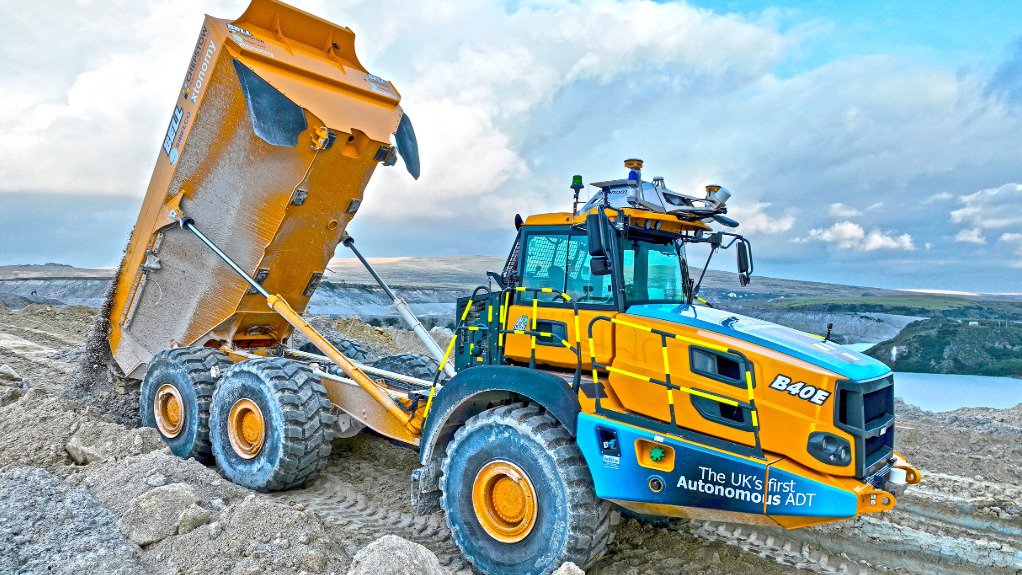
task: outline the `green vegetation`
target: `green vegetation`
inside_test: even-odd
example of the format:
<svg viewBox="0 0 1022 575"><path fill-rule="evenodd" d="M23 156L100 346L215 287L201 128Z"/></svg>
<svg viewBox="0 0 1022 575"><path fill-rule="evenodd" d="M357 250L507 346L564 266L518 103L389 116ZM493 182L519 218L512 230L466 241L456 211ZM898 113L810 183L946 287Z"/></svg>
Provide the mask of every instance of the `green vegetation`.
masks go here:
<svg viewBox="0 0 1022 575"><path fill-rule="evenodd" d="M796 311L863 313L885 313L899 315L964 319L1001 319L1013 321L1022 321L1022 302L1008 301L984 300L955 296L919 294L852 297L787 298L773 300L768 305L774 309Z"/></svg>
<svg viewBox="0 0 1022 575"><path fill-rule="evenodd" d="M896 337L870 348L865 353L885 363L897 371L1022 377L1022 324L1002 321L963 321L938 318L912 322Z"/></svg>

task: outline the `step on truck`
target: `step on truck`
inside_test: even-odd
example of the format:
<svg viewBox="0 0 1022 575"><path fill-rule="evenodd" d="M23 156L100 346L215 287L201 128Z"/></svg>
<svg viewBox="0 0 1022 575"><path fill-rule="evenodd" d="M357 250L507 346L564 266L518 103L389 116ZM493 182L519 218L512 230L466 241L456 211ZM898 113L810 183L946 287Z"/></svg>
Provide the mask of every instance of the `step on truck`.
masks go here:
<svg viewBox="0 0 1022 575"><path fill-rule="evenodd" d="M706 264L690 266L686 249L700 243L711 252L734 249L743 286L753 274L751 246L726 215L730 192L716 185L691 196L669 190L662 178L643 180L641 160L628 160L621 179L597 182L588 201L580 175L572 180L573 210L515 219L519 232L504 268L458 302L453 339L442 349L363 257L345 231L377 166L401 163L417 178L420 164L414 132L393 83L368 72L355 56L353 32L274 0L255 0L238 20L206 18L175 103L141 210L99 324L112 371L139 384L141 422L157 429L175 454L215 465L232 482L260 491L300 488L324 468L334 440L367 429L418 451L420 465L411 475L411 497L420 512L444 511L454 540L475 569L486 574L544 574L569 561L588 568L604 553L621 510L642 517L682 517L802 528L887 510L920 475L894 449L893 376L885 365L821 338L712 307L698 295ZM428 377L374 367L349 357L301 317L336 249L342 242L362 260L436 359ZM303 350L291 344L298 332L312 344Z"/></svg>

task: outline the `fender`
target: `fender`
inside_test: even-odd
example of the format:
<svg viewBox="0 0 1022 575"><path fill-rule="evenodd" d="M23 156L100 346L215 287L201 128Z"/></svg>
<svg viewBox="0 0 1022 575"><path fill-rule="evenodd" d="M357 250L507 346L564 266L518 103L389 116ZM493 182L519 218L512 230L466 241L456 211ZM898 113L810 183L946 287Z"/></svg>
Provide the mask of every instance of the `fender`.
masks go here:
<svg viewBox="0 0 1022 575"><path fill-rule="evenodd" d="M577 419L581 408L577 396L563 379L549 373L518 366L479 366L461 371L437 392L427 418L420 445L420 463L427 466L438 451L442 453L456 431L465 421L494 404L499 404L508 400L528 400L539 404L559 421L572 436L576 435Z"/></svg>

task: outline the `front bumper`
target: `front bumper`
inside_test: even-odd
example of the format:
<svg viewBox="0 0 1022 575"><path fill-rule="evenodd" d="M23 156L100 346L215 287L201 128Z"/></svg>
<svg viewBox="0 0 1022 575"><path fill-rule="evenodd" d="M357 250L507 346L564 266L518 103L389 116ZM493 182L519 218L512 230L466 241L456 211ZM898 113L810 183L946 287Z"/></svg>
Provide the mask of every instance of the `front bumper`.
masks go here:
<svg viewBox="0 0 1022 575"><path fill-rule="evenodd" d="M732 522L762 524L765 520L790 529L855 518L859 514L885 511L894 507L897 494L857 478L825 475L782 457L768 454L765 459L741 456L720 449L665 435L599 416L583 414L578 419L577 441L591 471L597 496L643 513L698 518L716 518ZM921 475L899 456L893 456L883 482L888 480L891 468L905 469L908 480L916 484ZM656 459L650 459L648 451L658 449Z"/></svg>

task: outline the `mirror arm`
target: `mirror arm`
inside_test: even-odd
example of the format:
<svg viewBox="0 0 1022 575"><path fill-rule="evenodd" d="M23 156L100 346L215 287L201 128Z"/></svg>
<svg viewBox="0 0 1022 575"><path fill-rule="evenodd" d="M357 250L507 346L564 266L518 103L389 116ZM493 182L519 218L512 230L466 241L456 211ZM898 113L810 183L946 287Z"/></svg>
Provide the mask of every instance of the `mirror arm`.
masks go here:
<svg viewBox="0 0 1022 575"><path fill-rule="evenodd" d="M692 291L690 298L690 302L697 297L705 274L708 268L708 266L719 246L714 245L711 252L708 256L703 268L700 274L699 278Z"/></svg>

